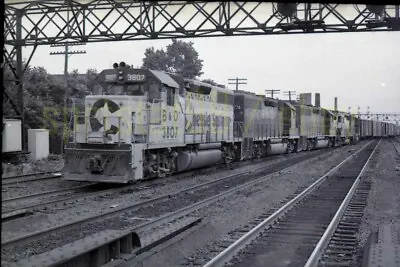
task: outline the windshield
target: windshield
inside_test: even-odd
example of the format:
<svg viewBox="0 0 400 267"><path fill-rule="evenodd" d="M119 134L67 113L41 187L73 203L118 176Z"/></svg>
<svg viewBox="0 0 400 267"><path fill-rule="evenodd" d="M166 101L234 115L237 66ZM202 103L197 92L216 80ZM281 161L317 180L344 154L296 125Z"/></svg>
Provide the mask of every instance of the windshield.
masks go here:
<svg viewBox="0 0 400 267"><path fill-rule="evenodd" d="M116 84L112 84L108 86L107 90L106 95L131 95L140 96L144 95L144 84L136 84L124 85Z"/></svg>

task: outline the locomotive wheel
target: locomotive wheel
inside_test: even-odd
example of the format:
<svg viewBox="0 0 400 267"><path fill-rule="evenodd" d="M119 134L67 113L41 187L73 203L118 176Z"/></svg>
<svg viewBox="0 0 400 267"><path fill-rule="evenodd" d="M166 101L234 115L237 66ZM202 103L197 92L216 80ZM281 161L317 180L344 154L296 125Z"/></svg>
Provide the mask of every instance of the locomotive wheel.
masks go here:
<svg viewBox="0 0 400 267"><path fill-rule="evenodd" d="M307 151L311 151L312 147L311 146L311 141L308 140L307 143Z"/></svg>
<svg viewBox="0 0 400 267"><path fill-rule="evenodd" d="M295 153L299 152L298 141L296 143L296 140L293 144L294 150L293 152Z"/></svg>
<svg viewBox="0 0 400 267"><path fill-rule="evenodd" d="M288 145L288 154L295 152L295 146L293 142L289 142Z"/></svg>

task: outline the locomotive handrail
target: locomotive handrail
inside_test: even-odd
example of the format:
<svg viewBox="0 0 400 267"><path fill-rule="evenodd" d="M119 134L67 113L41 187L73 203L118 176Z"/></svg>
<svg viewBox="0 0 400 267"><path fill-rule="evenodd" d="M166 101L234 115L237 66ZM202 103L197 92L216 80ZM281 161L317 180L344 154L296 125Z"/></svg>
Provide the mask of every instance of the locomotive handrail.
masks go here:
<svg viewBox="0 0 400 267"><path fill-rule="evenodd" d="M82 131L75 126L79 125L85 125L85 128L84 133L86 142L87 142L88 136L88 125L90 121L91 118L95 118L95 116L87 116L81 115L83 116L74 116L73 133L73 143L76 144L77 142L77 135L78 133L82 133ZM106 127L106 121L111 118L115 118L118 119L118 143L120 146L121 142L121 122L122 116L106 116L104 117L103 118L103 127ZM79 118L84 118L84 122L83 123L79 123ZM143 125L145 124L140 124Z"/></svg>

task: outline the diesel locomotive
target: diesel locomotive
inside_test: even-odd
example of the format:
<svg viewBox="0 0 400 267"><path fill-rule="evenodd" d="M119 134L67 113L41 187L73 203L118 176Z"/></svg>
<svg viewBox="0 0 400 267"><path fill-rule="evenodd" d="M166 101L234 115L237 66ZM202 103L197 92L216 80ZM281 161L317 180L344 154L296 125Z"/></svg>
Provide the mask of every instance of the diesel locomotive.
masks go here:
<svg viewBox="0 0 400 267"><path fill-rule="evenodd" d="M163 177L176 173L199 168L219 163L224 163L269 155L343 145L354 142L364 137L394 135L399 132L398 125L384 125L380 122L364 121L346 113L329 110L295 101L278 100L244 91L234 91L162 71L146 69L133 69L122 62L119 64L115 63L112 69L103 70L98 76L101 86L101 91L95 94L86 96L84 102L84 112L73 116L73 126L71 139L65 147L65 156L64 179L82 181L121 183L128 183L148 178Z"/></svg>

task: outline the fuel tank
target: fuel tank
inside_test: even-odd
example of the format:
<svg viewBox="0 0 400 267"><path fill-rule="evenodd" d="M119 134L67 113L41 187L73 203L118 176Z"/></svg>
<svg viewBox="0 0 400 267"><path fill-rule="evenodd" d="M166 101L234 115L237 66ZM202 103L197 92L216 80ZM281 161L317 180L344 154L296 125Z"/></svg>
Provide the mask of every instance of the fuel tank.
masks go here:
<svg viewBox="0 0 400 267"><path fill-rule="evenodd" d="M217 149L221 148L221 143L202 143L204 144L199 144L198 146L198 150L202 150Z"/></svg>
<svg viewBox="0 0 400 267"><path fill-rule="evenodd" d="M178 172L186 171L203 167L210 165L215 164L220 161L222 154L221 150L215 149L211 149L209 150L201 150L196 153L197 152L179 152L177 162Z"/></svg>
<svg viewBox="0 0 400 267"><path fill-rule="evenodd" d="M316 149L323 148L327 148L329 143L328 140L317 140L316 143L315 147Z"/></svg>
<svg viewBox="0 0 400 267"><path fill-rule="evenodd" d="M286 143L279 143L275 144L269 144L268 150L268 154L271 155L278 154L282 154L286 153L288 147Z"/></svg>

